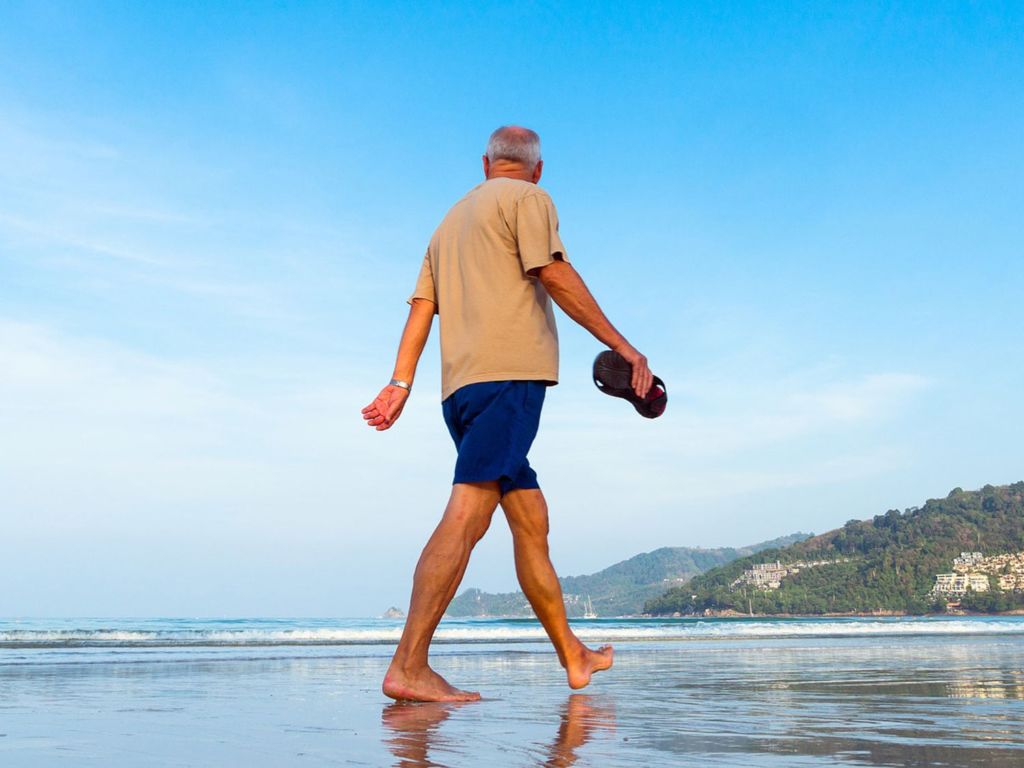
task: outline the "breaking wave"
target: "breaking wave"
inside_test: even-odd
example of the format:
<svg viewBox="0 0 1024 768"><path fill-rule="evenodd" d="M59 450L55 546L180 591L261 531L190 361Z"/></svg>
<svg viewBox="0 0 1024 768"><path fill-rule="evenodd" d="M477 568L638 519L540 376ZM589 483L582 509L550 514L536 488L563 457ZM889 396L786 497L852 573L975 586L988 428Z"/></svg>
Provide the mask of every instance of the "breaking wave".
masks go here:
<svg viewBox="0 0 1024 768"><path fill-rule="evenodd" d="M314 620L143 620L134 624L129 620L119 620L57 621L33 620L30 627L14 621L0 621L0 648L109 647L200 647L345 646L396 644L401 634L401 622L373 620L338 620ZM656 641L740 640L807 637L1024 634L1024 617L985 617L939 618L741 619L607 619L574 622L574 631L586 642L633 642ZM547 639L540 625L529 620L491 620L444 621L434 637L437 644L498 644L541 642Z"/></svg>

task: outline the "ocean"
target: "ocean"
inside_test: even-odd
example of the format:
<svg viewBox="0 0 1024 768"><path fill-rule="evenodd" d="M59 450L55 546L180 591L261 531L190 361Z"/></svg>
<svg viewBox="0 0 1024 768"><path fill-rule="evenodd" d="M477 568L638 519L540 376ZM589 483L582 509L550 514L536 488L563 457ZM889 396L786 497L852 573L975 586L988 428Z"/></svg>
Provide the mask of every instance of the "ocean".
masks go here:
<svg viewBox="0 0 1024 768"><path fill-rule="evenodd" d="M445 620L438 631L431 663L456 685L482 691L483 701L464 705L394 704L381 695L379 685L402 623L383 619L0 619L0 766L109 766L292 765L433 766L919 765L1024 766L1024 617L931 617L927 618L872 618L598 619L573 621L577 634L589 644L614 643L616 664L582 692L571 692L539 625L533 620Z"/></svg>

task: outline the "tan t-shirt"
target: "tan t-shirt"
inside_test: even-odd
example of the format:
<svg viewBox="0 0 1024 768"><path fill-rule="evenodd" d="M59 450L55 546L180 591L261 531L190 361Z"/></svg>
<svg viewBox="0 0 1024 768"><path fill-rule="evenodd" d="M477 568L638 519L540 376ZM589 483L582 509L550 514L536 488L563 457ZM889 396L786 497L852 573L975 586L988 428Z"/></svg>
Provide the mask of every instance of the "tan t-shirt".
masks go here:
<svg viewBox="0 0 1024 768"><path fill-rule="evenodd" d="M541 283L527 272L567 257L559 236L557 214L549 194L530 182L506 178L493 178L477 186L453 206L432 236L411 301L418 298L434 301L439 318L442 367L442 401L465 384L506 380L536 380L558 383L558 340L551 300Z"/></svg>

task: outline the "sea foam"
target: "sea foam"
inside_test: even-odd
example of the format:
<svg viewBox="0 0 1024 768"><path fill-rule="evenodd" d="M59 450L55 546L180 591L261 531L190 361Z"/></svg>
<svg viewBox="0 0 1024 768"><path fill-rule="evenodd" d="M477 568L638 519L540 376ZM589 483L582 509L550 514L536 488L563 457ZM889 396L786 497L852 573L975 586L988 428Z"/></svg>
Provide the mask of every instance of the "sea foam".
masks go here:
<svg viewBox="0 0 1024 768"><path fill-rule="evenodd" d="M204 647L364 645L397 644L401 633L400 623L375 620L340 620L333 626L330 620L141 620L133 625L131 620L89 620L74 627L74 620L32 620L29 627L14 621L0 621L0 648L103 647ZM966 617L962 618L810 619L747 619L593 620L573 622L574 631L585 642L613 642L737 640L807 637L1024 634L1024 617ZM539 624L530 621L496 619L442 622L433 641L439 644L495 644L544 642L547 637Z"/></svg>

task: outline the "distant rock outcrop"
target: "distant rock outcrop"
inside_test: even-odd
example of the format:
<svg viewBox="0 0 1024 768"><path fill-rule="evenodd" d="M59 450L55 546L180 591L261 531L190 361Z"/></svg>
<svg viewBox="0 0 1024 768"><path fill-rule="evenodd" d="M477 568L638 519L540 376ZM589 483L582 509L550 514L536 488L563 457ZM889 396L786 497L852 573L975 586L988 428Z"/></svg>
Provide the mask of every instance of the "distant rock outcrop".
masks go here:
<svg viewBox="0 0 1024 768"><path fill-rule="evenodd" d="M383 613L382 618L389 619L402 619L406 616L405 612L396 607L392 606Z"/></svg>

